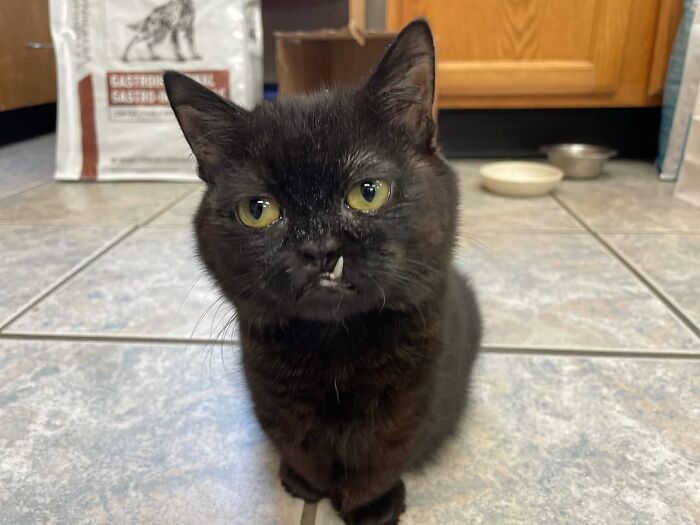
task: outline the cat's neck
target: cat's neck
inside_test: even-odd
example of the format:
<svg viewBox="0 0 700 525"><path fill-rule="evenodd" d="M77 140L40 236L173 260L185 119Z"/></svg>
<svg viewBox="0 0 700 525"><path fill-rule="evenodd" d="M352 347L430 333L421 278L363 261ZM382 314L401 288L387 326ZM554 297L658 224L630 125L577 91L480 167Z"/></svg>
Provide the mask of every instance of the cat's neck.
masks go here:
<svg viewBox="0 0 700 525"><path fill-rule="evenodd" d="M247 321L244 316L239 318L242 332L271 348L290 348L305 351L315 348L329 348L346 349L365 347L381 340L400 338L401 334L416 333L432 334L436 328L437 309L412 308L406 311L384 310L374 310L358 314L342 319L330 321L320 321L296 318L284 318L263 324L256 320Z"/></svg>

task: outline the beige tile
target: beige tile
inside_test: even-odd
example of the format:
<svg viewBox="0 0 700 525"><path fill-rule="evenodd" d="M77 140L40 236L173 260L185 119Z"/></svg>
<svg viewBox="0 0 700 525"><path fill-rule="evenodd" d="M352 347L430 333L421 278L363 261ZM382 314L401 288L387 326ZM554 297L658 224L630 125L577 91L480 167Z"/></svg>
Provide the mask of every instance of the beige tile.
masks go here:
<svg viewBox="0 0 700 525"><path fill-rule="evenodd" d="M485 342L490 345L592 349L670 351L700 351L700 341L666 309L664 305L618 261L587 234L523 233L519 234L485 233L476 235L457 251L456 262L473 280L482 304L485 321Z"/></svg>
<svg viewBox="0 0 700 525"><path fill-rule="evenodd" d="M110 244L117 236L126 231L126 227L110 226L0 226L0 325L21 307L52 284L93 253Z"/></svg>
<svg viewBox="0 0 700 525"><path fill-rule="evenodd" d="M603 236L607 242L639 271L663 294L683 311L696 325L700 327L700 234L607 234Z"/></svg>
<svg viewBox="0 0 700 525"><path fill-rule="evenodd" d="M154 337L229 339L233 337L232 312L227 303L222 301L195 258L193 237L188 228L145 228L134 233L21 317L7 328L7 332Z"/></svg>
<svg viewBox="0 0 700 525"><path fill-rule="evenodd" d="M121 183L51 182L0 201L0 223L25 224L134 224L142 222L182 196L194 190L195 185L183 183L147 183L125 182Z"/></svg>
<svg viewBox="0 0 700 525"><path fill-rule="evenodd" d="M199 349L182 346L143 346L68 342L28 342L0 340L0 522L16 524L51 523L106 523L299 525L302 503L286 496L277 479L278 458L266 442L254 418L245 386L238 368L210 368L203 363ZM236 350L226 347L230 361L237 361Z"/></svg>
<svg viewBox="0 0 700 525"><path fill-rule="evenodd" d="M583 231L582 227L550 196L531 198L517 198L501 196L488 192L479 186L478 171L482 163L474 161L451 162L459 177L460 189L460 226L463 231Z"/></svg>
<svg viewBox="0 0 700 525"><path fill-rule="evenodd" d="M606 358L540 357L483 355L476 369L471 386L472 404L458 436L450 442L435 465L405 477L407 488L407 510L400 523L407 525L582 523L589 525L661 524L676 525L695 523L700 515L700 463L700 361L642 360ZM340 525L326 501L319 508L316 525Z"/></svg>
<svg viewBox="0 0 700 525"><path fill-rule="evenodd" d="M700 231L700 209L673 198L673 184L659 181L655 169L651 164L627 161L615 161L610 163L605 175L596 179L579 181L565 180L556 195L590 226L595 230L600 231Z"/></svg>
<svg viewBox="0 0 700 525"><path fill-rule="evenodd" d="M154 220L149 226L181 226L190 227L195 213L202 198L205 189L203 184L200 186L195 186L197 189L188 196L161 215Z"/></svg>
<svg viewBox="0 0 700 525"><path fill-rule="evenodd" d="M0 147L0 198L17 192L43 182L47 182L52 180L55 168L55 134L48 134L24 141Z"/></svg>

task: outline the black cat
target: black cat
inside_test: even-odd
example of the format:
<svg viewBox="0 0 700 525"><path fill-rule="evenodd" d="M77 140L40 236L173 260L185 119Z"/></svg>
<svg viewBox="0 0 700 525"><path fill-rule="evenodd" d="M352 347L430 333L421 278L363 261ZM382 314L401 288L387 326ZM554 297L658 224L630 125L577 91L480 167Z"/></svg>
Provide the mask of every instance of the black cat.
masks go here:
<svg viewBox="0 0 700 525"><path fill-rule="evenodd" d="M168 71L164 83L173 109L198 162L199 176L209 184L195 219L199 256L237 311L245 375L260 424L282 456L280 472L283 484L292 495L311 502L327 496L348 524L393 524L404 510L403 473L427 460L456 428L466 400L468 379L480 341L480 316L473 292L452 268L458 193L455 175L437 151L432 113L435 71L433 39L428 24L420 19L407 26L388 50L373 76L362 86L267 102L249 112L215 95L188 78Z"/></svg>

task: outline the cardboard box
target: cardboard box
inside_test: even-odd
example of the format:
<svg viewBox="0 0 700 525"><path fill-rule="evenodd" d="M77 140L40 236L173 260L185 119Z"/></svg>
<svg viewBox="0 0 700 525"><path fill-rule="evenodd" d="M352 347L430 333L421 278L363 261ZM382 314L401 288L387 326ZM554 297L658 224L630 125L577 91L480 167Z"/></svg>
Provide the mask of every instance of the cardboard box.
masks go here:
<svg viewBox="0 0 700 525"><path fill-rule="evenodd" d="M279 93L284 96L310 92L339 85L356 84L367 78L378 63L386 48L397 34L393 32L379 31L367 31L365 19L365 0L348 0L348 21L346 27L334 29L322 29L311 31L275 32L276 69Z"/></svg>

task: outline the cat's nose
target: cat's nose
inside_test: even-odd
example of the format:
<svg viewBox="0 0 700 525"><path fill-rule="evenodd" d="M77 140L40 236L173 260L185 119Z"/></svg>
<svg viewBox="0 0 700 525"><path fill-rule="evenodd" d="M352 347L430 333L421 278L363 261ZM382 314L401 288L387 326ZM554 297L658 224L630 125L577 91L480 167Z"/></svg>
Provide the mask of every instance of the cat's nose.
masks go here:
<svg viewBox="0 0 700 525"><path fill-rule="evenodd" d="M338 251L339 245L337 241L333 238L326 238L320 241L316 241L312 242L308 241L303 244L300 249L300 253L305 263L319 267L319 272L332 272L340 256Z"/></svg>

